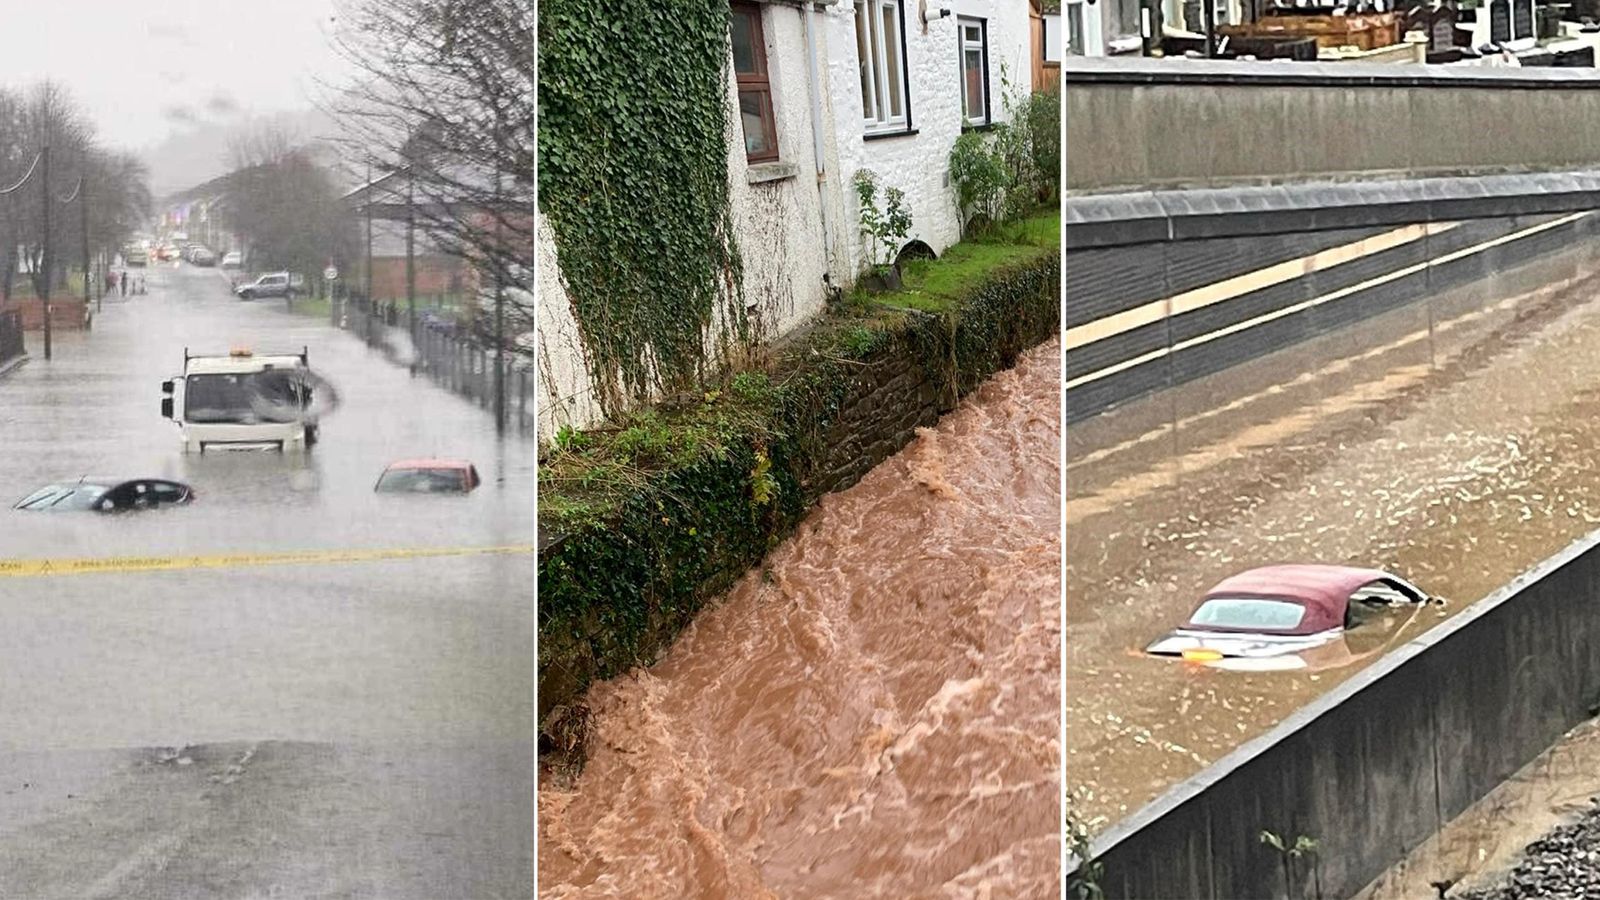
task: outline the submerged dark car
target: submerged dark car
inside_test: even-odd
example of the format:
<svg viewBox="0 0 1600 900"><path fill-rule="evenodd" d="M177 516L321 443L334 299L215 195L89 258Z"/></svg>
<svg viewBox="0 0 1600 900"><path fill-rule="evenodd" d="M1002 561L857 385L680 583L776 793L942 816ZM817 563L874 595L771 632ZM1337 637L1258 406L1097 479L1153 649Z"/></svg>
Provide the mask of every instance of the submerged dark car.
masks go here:
<svg viewBox="0 0 1600 900"><path fill-rule="evenodd" d="M1335 565L1278 565L1249 570L1223 580L1207 592L1186 623L1147 646L1146 654L1178 658L1216 668L1251 671L1326 668L1348 664L1363 655L1346 642L1347 635L1372 636L1380 644L1403 626L1391 612L1398 608L1416 608L1434 598L1397 575L1379 570Z"/></svg>
<svg viewBox="0 0 1600 900"><path fill-rule="evenodd" d="M30 511L82 511L115 512L186 504L194 499L195 493L187 484L161 479L140 479L122 480L86 477L75 482L66 482L49 485L36 491L15 504L14 509Z"/></svg>

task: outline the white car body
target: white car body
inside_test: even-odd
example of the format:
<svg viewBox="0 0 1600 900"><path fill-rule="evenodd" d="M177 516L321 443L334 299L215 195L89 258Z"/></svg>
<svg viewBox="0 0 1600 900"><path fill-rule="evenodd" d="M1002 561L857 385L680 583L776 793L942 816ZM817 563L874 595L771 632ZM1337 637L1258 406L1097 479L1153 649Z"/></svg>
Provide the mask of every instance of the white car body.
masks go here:
<svg viewBox="0 0 1600 900"><path fill-rule="evenodd" d="M256 356L246 351L236 351L228 356L186 356L184 376L179 380L183 385L183 414L170 416L178 424L184 452L204 453L208 449L277 449L284 452L303 452L316 440L317 427L313 421L252 421L255 417L248 406L237 409L238 421L190 421L190 398L196 378L248 375L275 369L307 369L306 355L277 354ZM169 393L170 381L162 387Z"/></svg>

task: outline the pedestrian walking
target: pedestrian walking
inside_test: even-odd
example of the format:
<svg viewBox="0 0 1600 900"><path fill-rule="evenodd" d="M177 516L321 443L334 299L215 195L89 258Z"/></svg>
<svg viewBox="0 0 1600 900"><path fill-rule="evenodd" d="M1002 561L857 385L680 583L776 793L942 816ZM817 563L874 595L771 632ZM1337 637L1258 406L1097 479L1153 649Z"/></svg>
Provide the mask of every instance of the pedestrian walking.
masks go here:
<svg viewBox="0 0 1600 900"><path fill-rule="evenodd" d="M138 293L142 295L147 293L145 281L145 276L141 274L138 280Z"/></svg>
<svg viewBox="0 0 1600 900"><path fill-rule="evenodd" d="M128 273L125 271L119 274L118 279L121 291L121 296L125 298L128 293Z"/></svg>

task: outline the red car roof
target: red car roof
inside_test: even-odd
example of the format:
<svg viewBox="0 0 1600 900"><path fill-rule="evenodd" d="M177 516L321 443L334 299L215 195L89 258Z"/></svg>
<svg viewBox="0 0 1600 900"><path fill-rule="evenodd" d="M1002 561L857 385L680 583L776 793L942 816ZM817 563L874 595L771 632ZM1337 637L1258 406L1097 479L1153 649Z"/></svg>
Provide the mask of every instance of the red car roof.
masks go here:
<svg viewBox="0 0 1600 900"><path fill-rule="evenodd" d="M1228 597L1256 597L1285 600L1300 604L1307 611L1297 628L1279 633L1300 635L1311 634L1342 626L1351 593L1374 581L1392 583L1395 577L1381 570L1333 565L1276 565L1252 569L1224 579L1206 593L1205 599ZM1191 624L1184 627L1210 630L1229 630Z"/></svg>
<svg viewBox="0 0 1600 900"><path fill-rule="evenodd" d="M388 470L403 469L469 469L472 464L467 460L448 458L419 458L402 460L391 463L387 468Z"/></svg>

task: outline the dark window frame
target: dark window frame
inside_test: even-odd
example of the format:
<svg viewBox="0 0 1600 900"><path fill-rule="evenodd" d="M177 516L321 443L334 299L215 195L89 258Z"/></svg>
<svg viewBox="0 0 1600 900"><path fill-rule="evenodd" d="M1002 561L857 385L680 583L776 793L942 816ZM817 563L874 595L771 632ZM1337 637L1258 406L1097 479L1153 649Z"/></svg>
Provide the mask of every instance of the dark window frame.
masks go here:
<svg viewBox="0 0 1600 900"><path fill-rule="evenodd" d="M908 38L909 27L906 18L906 0L878 0L879 4L893 3L897 9L896 21L899 34L899 64L904 106L904 127L867 124L864 105L862 118L864 130L864 141L887 137L915 135L918 131L914 117L911 85L909 77ZM869 5L869 17L878 12ZM868 0L855 0L859 4ZM858 18L856 27L860 27ZM880 106L883 98L879 98Z"/></svg>
<svg viewBox="0 0 1600 900"><path fill-rule="evenodd" d="M988 18L962 15L957 17L957 31L958 59L963 99L961 114L964 128L984 129L994 124L990 83L990 46L988 30ZM966 85L965 55L967 48L963 24L977 22L980 32L980 38L983 103L983 118L981 122L974 122L968 119L964 93Z"/></svg>
<svg viewBox="0 0 1600 900"><path fill-rule="evenodd" d="M748 92L760 97L762 135L770 150L756 154L747 150L747 162L754 164L776 161L780 158L773 97L771 88L761 4L747 0L734 0L730 5L730 15L735 16L747 16L751 24L752 57L757 71L745 73L735 68L737 91L740 98ZM742 107L740 113L741 127L745 121Z"/></svg>

